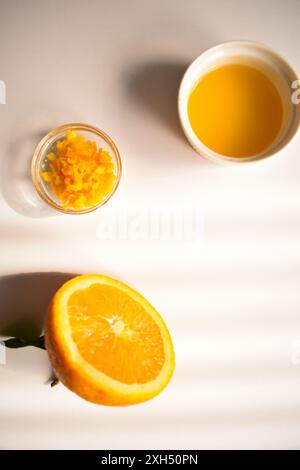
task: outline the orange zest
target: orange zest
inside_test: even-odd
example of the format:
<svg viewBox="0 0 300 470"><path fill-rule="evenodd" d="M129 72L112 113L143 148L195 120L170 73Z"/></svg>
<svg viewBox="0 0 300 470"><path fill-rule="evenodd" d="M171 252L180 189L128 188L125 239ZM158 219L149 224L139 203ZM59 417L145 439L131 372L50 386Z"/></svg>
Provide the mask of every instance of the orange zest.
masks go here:
<svg viewBox="0 0 300 470"><path fill-rule="evenodd" d="M102 275L85 275L76 277L65 284L55 294L48 313L45 332L46 346L53 366L60 380L74 392L92 402L109 405L129 405L147 400L158 394L168 384L174 369L174 355L172 343L167 327L158 313L145 298L123 283Z"/></svg>
<svg viewBox="0 0 300 470"><path fill-rule="evenodd" d="M107 151L97 147L96 142L86 140L83 135L79 135L74 131L69 130L65 139L61 140L56 143L56 151L52 152L47 155L47 171L42 171L41 175L45 182L49 184L53 192L65 209L72 209L81 210L95 206L101 202L113 189L116 178L114 171L114 165L111 157Z"/></svg>

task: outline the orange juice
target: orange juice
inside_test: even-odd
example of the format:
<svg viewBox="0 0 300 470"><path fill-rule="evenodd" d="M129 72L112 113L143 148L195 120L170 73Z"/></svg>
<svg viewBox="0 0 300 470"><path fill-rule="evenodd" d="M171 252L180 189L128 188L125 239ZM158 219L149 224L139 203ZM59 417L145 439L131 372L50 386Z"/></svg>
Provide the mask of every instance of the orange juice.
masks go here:
<svg viewBox="0 0 300 470"><path fill-rule="evenodd" d="M209 72L201 78L192 91L188 100L188 115L191 126L197 137L210 149L220 154L231 157L248 157L259 154L267 149L272 145L279 133L283 119L283 106L280 94L270 78L258 69L247 65L233 63L221 66Z"/></svg>

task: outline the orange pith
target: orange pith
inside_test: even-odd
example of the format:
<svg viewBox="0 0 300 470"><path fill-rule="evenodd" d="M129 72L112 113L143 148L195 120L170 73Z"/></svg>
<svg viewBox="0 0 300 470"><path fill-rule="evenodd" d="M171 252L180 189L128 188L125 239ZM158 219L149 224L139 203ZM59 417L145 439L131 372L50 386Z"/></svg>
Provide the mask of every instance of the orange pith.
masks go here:
<svg viewBox="0 0 300 470"><path fill-rule="evenodd" d="M137 302L114 287L95 284L88 288L80 290L71 295L68 302L68 312L74 340L83 358L97 369L112 378L127 384L148 382L154 379L162 368L164 361L164 353L162 337L158 327L154 321Z"/></svg>

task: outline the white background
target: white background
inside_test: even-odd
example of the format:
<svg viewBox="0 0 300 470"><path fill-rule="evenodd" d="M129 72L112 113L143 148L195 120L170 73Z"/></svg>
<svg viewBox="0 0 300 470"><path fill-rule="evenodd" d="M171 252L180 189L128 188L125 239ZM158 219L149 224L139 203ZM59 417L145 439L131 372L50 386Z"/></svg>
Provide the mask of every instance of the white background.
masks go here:
<svg viewBox="0 0 300 470"><path fill-rule="evenodd" d="M198 157L185 141L179 126L176 111L177 89L184 69L204 49L226 40L241 39L261 41L278 51L296 70L300 71L300 4L299 0L279 1L199 1L95 1L32 1L0 0L0 77L7 85L7 105L0 105L0 275L0 334L40 333L47 300L63 275L19 276L31 272L100 272L121 279L145 295L164 316L174 340L177 362L174 378L163 394L148 403L128 408L106 408L85 402L60 385L52 389L46 384L50 371L46 353L32 348L8 351L5 365L0 365L0 447L4 449L23 448L82 448L86 449L147 448L300 448L300 247L300 180L299 135L278 156L257 164L234 167L216 166ZM109 133L118 145L124 165L121 186L108 205L92 214L78 217L48 214L28 183L28 161L40 136L52 127L75 120L94 124ZM109 220L111 224L123 214L129 219L132 213L144 214L151 209L158 216L161 207L183 211L189 207L201 215L202 228L192 240L154 240L149 236L137 242L131 231L124 241L113 231L106 241L101 235L103 221Z"/></svg>

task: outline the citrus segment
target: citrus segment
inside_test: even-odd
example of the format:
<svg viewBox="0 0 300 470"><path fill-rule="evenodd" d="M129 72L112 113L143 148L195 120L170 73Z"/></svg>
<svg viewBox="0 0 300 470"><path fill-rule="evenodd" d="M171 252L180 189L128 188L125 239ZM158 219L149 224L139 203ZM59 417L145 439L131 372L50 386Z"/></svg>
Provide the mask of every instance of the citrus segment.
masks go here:
<svg viewBox="0 0 300 470"><path fill-rule="evenodd" d="M68 311L72 332L73 339L82 357L100 371L111 377L124 383L145 383L155 379L162 368L164 361L164 349L163 340L158 326L141 305L117 288L101 284L93 284L92 286L72 294L68 302Z"/></svg>

